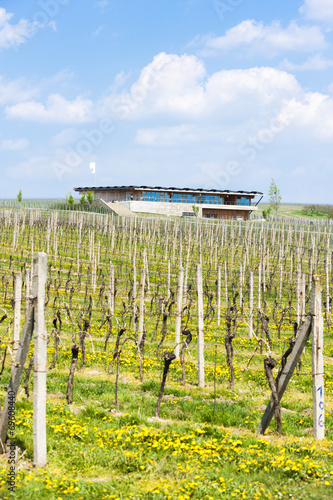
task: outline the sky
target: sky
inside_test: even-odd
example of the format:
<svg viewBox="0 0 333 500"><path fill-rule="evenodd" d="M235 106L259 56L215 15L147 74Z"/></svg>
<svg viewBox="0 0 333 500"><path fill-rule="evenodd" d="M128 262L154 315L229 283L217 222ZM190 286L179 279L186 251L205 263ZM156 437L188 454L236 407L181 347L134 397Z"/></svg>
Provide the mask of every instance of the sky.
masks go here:
<svg viewBox="0 0 333 500"><path fill-rule="evenodd" d="M76 186L133 185L191 187L268 192L272 177L280 190L283 203L333 203L332 189L333 185L333 0L176 0L9 0L0 3L0 118L1 198L15 198L21 188L24 198L64 198ZM96 163L96 175L90 173L90 162Z"/></svg>

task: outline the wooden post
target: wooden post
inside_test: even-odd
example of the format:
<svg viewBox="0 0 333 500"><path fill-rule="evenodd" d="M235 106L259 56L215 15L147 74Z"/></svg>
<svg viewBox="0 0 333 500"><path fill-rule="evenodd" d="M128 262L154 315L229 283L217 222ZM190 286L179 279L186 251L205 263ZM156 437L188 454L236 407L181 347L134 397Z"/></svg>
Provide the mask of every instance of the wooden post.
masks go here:
<svg viewBox="0 0 333 500"><path fill-rule="evenodd" d="M18 349L20 337L20 331L21 309L21 304L22 282L22 277L21 273L16 273L14 279L14 307L13 330L13 343L12 366L12 372L15 365L16 355Z"/></svg>
<svg viewBox="0 0 333 500"><path fill-rule="evenodd" d="M77 273L79 276L80 264L80 242L78 238L77 243Z"/></svg>
<svg viewBox="0 0 333 500"><path fill-rule="evenodd" d="M47 272L47 257L46 253L38 252L34 260L34 272L32 292L33 296L36 297L35 307L34 342L34 382L33 405L33 436L34 458L34 463L39 466L45 465L47 460L46 453L46 381L47 359L47 335L45 321L45 288Z"/></svg>
<svg viewBox="0 0 333 500"><path fill-rule="evenodd" d="M136 332L136 310L137 304L136 306L137 294L137 282L136 284L137 277L136 266L134 261L133 268L133 330L135 334Z"/></svg>
<svg viewBox="0 0 333 500"><path fill-rule="evenodd" d="M227 305L228 303L228 285L227 268L227 264L225 260L224 264L225 278L225 299Z"/></svg>
<svg viewBox="0 0 333 500"><path fill-rule="evenodd" d="M302 326L297 337L293 350L287 360L277 384L277 393L280 402L296 366L299 361L307 341L311 332L311 322L312 324L311 316L308 316L305 322ZM258 427L256 431L257 434L264 434L274 414L274 402L272 397L269 403Z"/></svg>
<svg viewBox="0 0 333 500"><path fill-rule="evenodd" d="M183 267L180 267L179 272L178 284L177 291L177 307L176 312L175 335L175 348L174 352L178 361L179 356L181 337L181 330L182 308L183 289L184 277L184 271Z"/></svg>
<svg viewBox="0 0 333 500"><path fill-rule="evenodd" d="M241 313L242 313L243 309L243 271L242 264L240 264L240 269L239 286L239 301Z"/></svg>
<svg viewBox="0 0 333 500"><path fill-rule="evenodd" d="M140 286L140 294L139 315L139 323L138 340L139 345L142 339L144 327L144 310L145 288L145 259L146 249L144 249L142 261L141 283Z"/></svg>
<svg viewBox="0 0 333 500"><path fill-rule="evenodd" d="M259 311L261 308L261 259L260 259L259 263L259 267L258 284L258 304L257 306Z"/></svg>
<svg viewBox="0 0 333 500"><path fill-rule="evenodd" d="M301 282L300 284L301 278L301 272L300 265L299 263L297 267L296 280L296 321L299 326L300 322L300 292Z"/></svg>
<svg viewBox="0 0 333 500"><path fill-rule="evenodd" d="M28 353L34 326L34 307L32 303L29 303L27 307L27 312L25 322L16 357L16 363L12 371L10 380L4 404L2 409L0 421L0 445L3 451L6 439L8 428L8 424L12 413L16 398L17 393L20 383L21 376Z"/></svg>
<svg viewBox="0 0 333 500"><path fill-rule="evenodd" d="M25 275L25 314L27 314L28 306L29 306L30 288L30 269L28 268L26 268Z"/></svg>
<svg viewBox="0 0 333 500"><path fill-rule="evenodd" d="M325 423L324 400L324 375L323 352L323 325L322 308L321 287L319 278L315 277L313 280L313 284L311 302L312 326L311 332L312 334L312 366L313 388L313 435L315 439L324 439L325 435Z"/></svg>
<svg viewBox="0 0 333 500"><path fill-rule="evenodd" d="M201 264L198 263L196 273L197 297L197 332L198 338L197 342L198 356L198 387L205 387L205 377L204 354L204 324L203 301L203 297L202 274L202 269Z"/></svg>
<svg viewBox="0 0 333 500"><path fill-rule="evenodd" d="M115 306L114 302L114 290L115 286L114 277L114 267L111 261L110 260L109 267L109 281L108 300L108 304L111 316L112 315L114 315Z"/></svg>
<svg viewBox="0 0 333 500"><path fill-rule="evenodd" d="M325 261L325 265L326 285L326 317L328 322L329 322L330 308L330 300L329 277L329 257L330 259L329 247L327 246L326 256Z"/></svg>
<svg viewBox="0 0 333 500"><path fill-rule="evenodd" d="M283 263L282 252L282 248L280 246L280 275L279 292L279 297L280 303L282 300L282 293L283 275Z"/></svg>
<svg viewBox="0 0 333 500"><path fill-rule="evenodd" d="M221 268L222 267L218 266L217 271L217 314L217 325L220 326L220 322L221 306Z"/></svg>
<svg viewBox="0 0 333 500"><path fill-rule="evenodd" d="M171 267L170 260L168 260L168 272L167 285L168 289L167 294L167 299L169 299L171 295L170 291L171 285Z"/></svg>
<svg viewBox="0 0 333 500"><path fill-rule="evenodd" d="M148 258L146 250L144 253L144 260L145 272L147 287L147 291L150 291L150 284L149 275Z"/></svg>
<svg viewBox="0 0 333 500"><path fill-rule="evenodd" d="M306 277L304 273L301 274L300 289L300 322L302 322L304 321L306 316L305 312L306 304Z"/></svg>
<svg viewBox="0 0 333 500"><path fill-rule="evenodd" d="M252 338L253 336L253 272L250 272L249 293L249 328L248 332L249 338Z"/></svg>

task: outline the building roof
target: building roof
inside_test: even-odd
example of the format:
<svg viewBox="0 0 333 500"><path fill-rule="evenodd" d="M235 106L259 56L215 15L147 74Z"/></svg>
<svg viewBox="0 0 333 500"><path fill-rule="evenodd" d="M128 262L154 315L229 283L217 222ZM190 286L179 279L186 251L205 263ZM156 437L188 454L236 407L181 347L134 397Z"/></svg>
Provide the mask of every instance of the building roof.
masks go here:
<svg viewBox="0 0 333 500"><path fill-rule="evenodd" d="M159 186L152 187L150 186L103 186L105 187L99 186L101 187L78 187L73 189L78 192L87 191L97 191L130 190L134 190L143 191L147 190L169 192L186 192L199 193L220 194L253 195L251 196L262 195L264 194L262 192L254 191L238 191L222 190L214 189L192 188L163 187Z"/></svg>

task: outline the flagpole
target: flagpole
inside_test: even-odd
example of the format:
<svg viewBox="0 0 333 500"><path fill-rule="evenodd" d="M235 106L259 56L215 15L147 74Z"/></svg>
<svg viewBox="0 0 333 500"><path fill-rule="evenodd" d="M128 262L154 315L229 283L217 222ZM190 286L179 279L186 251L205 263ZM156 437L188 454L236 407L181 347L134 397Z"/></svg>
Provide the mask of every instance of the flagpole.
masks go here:
<svg viewBox="0 0 333 500"><path fill-rule="evenodd" d="M95 183L95 189L96 187L96 167L95 162L90 162L90 165L89 165L91 173L95 174L94 175Z"/></svg>

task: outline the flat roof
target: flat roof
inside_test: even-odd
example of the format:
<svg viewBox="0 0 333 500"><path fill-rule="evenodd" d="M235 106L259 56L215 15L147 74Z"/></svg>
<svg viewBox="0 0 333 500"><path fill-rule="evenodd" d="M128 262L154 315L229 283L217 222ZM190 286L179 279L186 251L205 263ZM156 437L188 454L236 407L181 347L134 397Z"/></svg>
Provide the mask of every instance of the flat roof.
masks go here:
<svg viewBox="0 0 333 500"><path fill-rule="evenodd" d="M153 187L149 186L101 186L97 187L77 187L73 190L78 192L85 191L97 191L130 190L136 190L141 191L150 190L154 191L183 192L189 192L202 194L206 193L213 194L237 194L235 195L243 194L255 196L264 194L262 192L254 191L245 191L241 190L237 191L223 190L212 189L194 188L188 188L166 187L157 186Z"/></svg>

